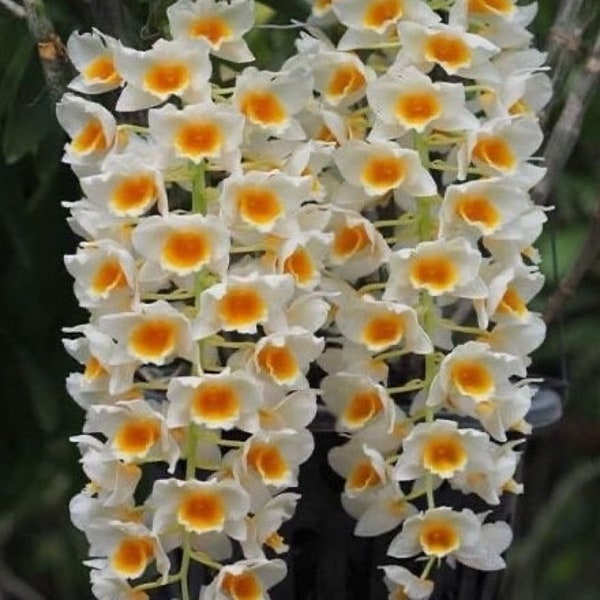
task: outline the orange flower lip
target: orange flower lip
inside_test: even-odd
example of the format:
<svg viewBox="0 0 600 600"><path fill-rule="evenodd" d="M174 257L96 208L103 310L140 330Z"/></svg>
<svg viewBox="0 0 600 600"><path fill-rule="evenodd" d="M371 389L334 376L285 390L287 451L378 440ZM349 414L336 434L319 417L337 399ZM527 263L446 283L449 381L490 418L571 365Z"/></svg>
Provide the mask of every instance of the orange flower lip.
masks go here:
<svg viewBox="0 0 600 600"><path fill-rule="evenodd" d="M331 100L336 100L352 94L362 89L365 85L366 81L364 76L357 67L351 64L348 64L339 66L332 74L324 94Z"/></svg>
<svg viewBox="0 0 600 600"><path fill-rule="evenodd" d="M257 90L255 91L248 91L243 94L240 101L240 107L241 111L250 122L264 126L275 126L282 125L287 119L287 113L283 105L275 93L267 90Z"/></svg>
<svg viewBox="0 0 600 600"><path fill-rule="evenodd" d="M175 324L167 319L156 318L154 319L146 319L135 327L130 334L129 343L129 349L134 355L142 360L162 360L174 350L177 340L177 328Z"/></svg>
<svg viewBox="0 0 600 600"><path fill-rule="evenodd" d="M220 587L234 600L260 600L264 598L262 586L255 576L250 572L244 572L237 575L232 573L226 573Z"/></svg>
<svg viewBox="0 0 600 600"><path fill-rule="evenodd" d="M110 562L113 569L118 573L128 578L137 578L143 573L147 565L154 556L154 543L152 539L148 538L126 537L120 541L113 553Z"/></svg>
<svg viewBox="0 0 600 600"><path fill-rule="evenodd" d="M476 143L472 151L473 158L485 164L502 172L513 172L517 165L517 159L511 147L503 138L496 136L483 136Z"/></svg>
<svg viewBox="0 0 600 600"><path fill-rule="evenodd" d="M158 191L153 176L148 174L136 174L127 177L118 183L112 191L109 201L110 205L117 214L132 214L136 215L140 212L144 212L153 202L158 195Z"/></svg>
<svg viewBox="0 0 600 600"><path fill-rule="evenodd" d="M277 446L272 444L262 443L254 443L250 448L247 454L247 463L257 471L265 481L272 482L276 482L281 481L286 478L289 473L290 469L286 460Z"/></svg>
<svg viewBox="0 0 600 600"><path fill-rule="evenodd" d="M362 337L364 342L369 349L380 351L397 344L401 341L404 335L405 326L403 316L393 313L383 313L375 316L368 320L363 330Z"/></svg>
<svg viewBox="0 0 600 600"><path fill-rule="evenodd" d="M373 29L379 29L387 24L395 21L401 17L403 13L403 9L401 0L371 0L368 5L363 17L363 24L367 27Z"/></svg>
<svg viewBox="0 0 600 600"><path fill-rule="evenodd" d="M469 66L471 62L471 50L463 40L459 36L443 33L439 33L431 36L426 41L424 50L425 58L430 61L437 62L452 69L457 69L461 67Z"/></svg>
<svg viewBox="0 0 600 600"><path fill-rule="evenodd" d="M343 258L347 258L351 257L365 248L370 245L370 240L366 231L362 224L351 226L345 226L335 232L333 248L333 253L336 257Z"/></svg>
<svg viewBox="0 0 600 600"><path fill-rule="evenodd" d="M292 381L297 377L299 370L296 359L292 352L286 346L266 345L258 352L257 359L258 366L277 381L282 382L288 382Z"/></svg>
<svg viewBox="0 0 600 600"><path fill-rule="evenodd" d="M231 37L232 31L228 23L223 19L215 15L209 15L197 19L190 24L188 31L188 35L193 38L205 38L213 47L217 48L225 41Z"/></svg>
<svg viewBox="0 0 600 600"><path fill-rule="evenodd" d="M486 231L491 233L497 228L500 223L500 214L497 208L489 199L484 196L474 195L465 195L461 197L456 206L456 212L461 217L469 224L480 225L484 227Z"/></svg>
<svg viewBox="0 0 600 600"><path fill-rule="evenodd" d="M145 89L150 92L160 96L165 96L180 92L189 85L191 78L189 67L184 63L173 61L157 62L146 71L143 80Z"/></svg>
<svg viewBox="0 0 600 600"><path fill-rule="evenodd" d="M240 214L244 220L251 224L262 226L270 224L276 220L283 212L283 207L281 202L276 193L265 187L254 186L250 187L245 187L239 190L237 196L237 201Z"/></svg>
<svg viewBox="0 0 600 600"><path fill-rule="evenodd" d="M433 91L424 90L404 93L398 98L396 103L395 112L397 119L408 126L424 127L432 121L440 116L442 112L442 104Z"/></svg>
<svg viewBox="0 0 600 600"><path fill-rule="evenodd" d="M160 425L157 420L146 418L136 418L125 422L118 430L115 435L113 443L114 447L122 454L132 457L144 457L160 437Z"/></svg>
<svg viewBox="0 0 600 600"><path fill-rule="evenodd" d="M400 185L403 181L406 175L406 168L403 160L398 157L381 155L383 156L374 156L368 159L362 170L361 176L363 183L373 188L379 189L383 192Z"/></svg>
<svg viewBox="0 0 600 600"><path fill-rule="evenodd" d="M452 523L440 520L441 521L431 521L423 525L419 538L423 551L429 556L444 557L460 547L460 537L458 532Z"/></svg>
<svg viewBox="0 0 600 600"><path fill-rule="evenodd" d="M476 360L461 360L456 362L452 365L451 374L451 379L460 392L474 397L483 398L489 396L495 390L495 384L493 375L489 368L484 364Z"/></svg>
<svg viewBox="0 0 600 600"><path fill-rule="evenodd" d="M111 55L107 54L105 55L99 56L89 63L85 68L82 73L85 80L90 83L101 83L118 85L122 80L115 68L113 59Z"/></svg>
<svg viewBox="0 0 600 600"><path fill-rule="evenodd" d="M223 135L220 128L215 124L209 121L197 121L183 124L175 134L174 144L181 155L191 158L213 157L218 154L223 144Z"/></svg>
<svg viewBox="0 0 600 600"><path fill-rule="evenodd" d="M234 418L238 416L240 412L241 403L237 393L231 384L224 382L208 382L202 384L194 394L192 400L191 410L192 418L196 418L203 422L220 422Z"/></svg>
<svg viewBox="0 0 600 600"><path fill-rule="evenodd" d="M197 490L186 494L180 503L177 513L177 520L181 524L188 530L197 533L202 533L210 531L221 531L225 522L226 514L225 506L221 497L218 492L210 490Z"/></svg>
<svg viewBox="0 0 600 600"><path fill-rule="evenodd" d="M411 265L409 275L411 283L417 288L424 288L436 293L449 292L454 289L458 281L458 269L454 262L448 257L440 254L441 255L428 255L416 257Z"/></svg>
<svg viewBox="0 0 600 600"><path fill-rule="evenodd" d="M458 435L439 435L433 437L426 442L423 451L423 466L432 473L436 474L442 477L451 477L455 472L463 469L467 462L467 453Z"/></svg>
<svg viewBox="0 0 600 600"><path fill-rule="evenodd" d="M258 291L250 287L241 287L237 286L228 290L223 297L219 300L217 310L219 316L226 325L233 327L246 326L257 323L264 319L268 312L267 304Z"/></svg>
<svg viewBox="0 0 600 600"><path fill-rule="evenodd" d="M212 250L210 241L204 233L200 231L188 230L178 230L170 233L164 241L161 253L162 259L166 266L170 267L175 270L187 272L191 270L197 270L211 259Z"/></svg>
<svg viewBox="0 0 600 600"><path fill-rule="evenodd" d="M71 146L74 151L81 154L85 154L96 151L105 151L108 147L108 143L101 123L99 119L92 119L79 131L72 141Z"/></svg>
<svg viewBox="0 0 600 600"><path fill-rule="evenodd" d="M119 261L116 259L108 259L99 266L91 280L91 291L94 295L101 296L105 296L114 290L127 288L127 279Z"/></svg>
<svg viewBox="0 0 600 600"><path fill-rule="evenodd" d="M343 420L349 427L360 427L380 413L383 409L383 405L377 391L375 390L363 390L354 394L350 399L343 413Z"/></svg>

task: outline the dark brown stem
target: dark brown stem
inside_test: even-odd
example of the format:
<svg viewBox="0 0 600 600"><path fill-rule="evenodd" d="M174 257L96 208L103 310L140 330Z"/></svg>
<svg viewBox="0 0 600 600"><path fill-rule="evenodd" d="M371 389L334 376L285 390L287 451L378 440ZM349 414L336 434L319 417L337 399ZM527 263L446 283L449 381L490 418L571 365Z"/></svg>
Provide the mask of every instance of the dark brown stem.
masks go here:
<svg viewBox="0 0 600 600"><path fill-rule="evenodd" d="M553 97L540 116L541 124L546 125L550 116L562 98L561 90L565 84L574 65L581 46L581 40L584 29L582 10L585 0L562 0L559 7L555 20L548 35L547 46L548 57L547 62L551 69L552 77L552 83L554 91Z"/></svg>
<svg viewBox="0 0 600 600"><path fill-rule="evenodd" d="M18 18L26 18L26 12L24 8L16 2L12 0L0 0L0 4L6 8L11 13Z"/></svg>
<svg viewBox="0 0 600 600"><path fill-rule="evenodd" d="M548 301L543 315L543 319L547 324L553 321L561 311L566 301L573 296L585 274L589 270L600 250L600 205L592 217L592 223L571 270L563 279Z"/></svg>
<svg viewBox="0 0 600 600"><path fill-rule="evenodd" d="M53 101L58 101L63 94L65 90L71 75L71 68L66 53L64 45L59 37L55 32L53 26L46 13L43 0L24 0L24 5L29 31L36 42L39 57L50 96Z"/></svg>
<svg viewBox="0 0 600 600"><path fill-rule="evenodd" d="M127 32L125 26L126 19L124 3L120 0L91 0L90 5L90 9L93 25L104 33L120 40L125 43L129 41Z"/></svg>
<svg viewBox="0 0 600 600"><path fill-rule="evenodd" d="M546 175L533 190L533 198L537 204L544 205L548 203L552 189L571 155L580 134L584 116L593 98L600 80L600 32L599 32L585 65L577 77L568 96L561 113L552 131L544 152L544 156L547 169Z"/></svg>

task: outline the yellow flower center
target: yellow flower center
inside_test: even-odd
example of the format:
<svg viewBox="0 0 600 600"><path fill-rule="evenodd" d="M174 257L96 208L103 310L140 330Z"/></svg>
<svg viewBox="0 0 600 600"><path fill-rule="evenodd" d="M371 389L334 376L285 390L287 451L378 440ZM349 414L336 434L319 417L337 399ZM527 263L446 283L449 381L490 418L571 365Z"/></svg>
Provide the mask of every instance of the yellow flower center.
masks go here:
<svg viewBox="0 0 600 600"><path fill-rule="evenodd" d="M265 345L259 352L257 356L257 361L259 368L280 383L291 382L295 380L299 372L298 364L293 353L285 346Z"/></svg>
<svg viewBox="0 0 600 600"><path fill-rule="evenodd" d="M208 157L214 157L218 155L223 144L223 136L220 128L215 124L209 121L198 121L185 124L180 127L175 136L174 141L175 147L181 156L197 160Z"/></svg>
<svg viewBox="0 0 600 600"><path fill-rule="evenodd" d="M382 482L381 477L372 464L367 458L355 465L347 479L346 484L346 488L350 491L355 492L361 492L377 486Z"/></svg>
<svg viewBox="0 0 600 600"><path fill-rule="evenodd" d="M447 256L441 255L428 255L415 258L409 268L409 278L413 286L418 289L425 289L434 294L439 294L452 291L456 286L458 279L458 269L454 262Z"/></svg>
<svg viewBox="0 0 600 600"><path fill-rule="evenodd" d="M363 25L367 28L374 29L378 29L386 25L396 21L403 15L403 8L401 0L371 0L368 5L363 15Z"/></svg>
<svg viewBox="0 0 600 600"><path fill-rule="evenodd" d="M85 365L83 375L89 382L100 377L107 374L107 372L97 358L91 356Z"/></svg>
<svg viewBox="0 0 600 600"><path fill-rule="evenodd" d="M395 108L395 114L398 120L405 125L410 127L412 126L421 127L425 126L438 117L439 117L442 111L442 106L434 91L416 91L403 94L398 98Z"/></svg>
<svg viewBox="0 0 600 600"><path fill-rule="evenodd" d="M211 423L217 423L225 420L229 420L238 416L240 412L241 402L237 392L231 384L219 382L205 382L196 390L193 396L191 406L191 415L193 419Z"/></svg>
<svg viewBox="0 0 600 600"><path fill-rule="evenodd" d="M472 225L481 226L485 233L489 234L495 231L500 223L500 214L495 205L485 196L465 195L461 197L456 206L456 212L463 220Z"/></svg>
<svg viewBox="0 0 600 600"><path fill-rule="evenodd" d="M144 320L134 328L130 334L128 347L131 354L135 357L141 360L162 360L174 350L177 340L177 326L172 322L165 319L157 318Z"/></svg>
<svg viewBox="0 0 600 600"><path fill-rule="evenodd" d="M218 48L222 42L230 38L232 34L232 30L227 21L220 17L215 15L210 15L194 20L190 25L188 31L188 35L193 38L204 38L209 42L212 47Z"/></svg>
<svg viewBox="0 0 600 600"><path fill-rule="evenodd" d="M114 213L120 216L137 216L147 210L152 204L157 197L158 191L153 176L146 174L136 174L127 177L119 182L111 192L109 200L109 204Z"/></svg>
<svg viewBox="0 0 600 600"><path fill-rule="evenodd" d="M403 338L405 327L403 316L393 313L386 313L373 316L366 323L363 329L362 336L362 340L370 351L381 351L391 346L398 344Z"/></svg>
<svg viewBox="0 0 600 600"><path fill-rule="evenodd" d="M256 90L258 91L249 91L244 94L240 101L240 110L250 122L263 126L275 126L283 124L287 118L287 113L285 108L279 99L273 92Z"/></svg>
<svg viewBox="0 0 600 600"><path fill-rule="evenodd" d="M491 14L495 14L503 16L511 14L515 8L515 0L469 0L468 7L469 12L476 13Z"/></svg>
<svg viewBox="0 0 600 600"><path fill-rule="evenodd" d="M289 255L285 259L283 263L283 272L292 275L298 284L303 285L308 284L316 275L317 271L308 252L303 247L298 247Z"/></svg>
<svg viewBox="0 0 600 600"><path fill-rule="evenodd" d="M157 62L149 67L144 75L143 82L144 89L149 92L161 96L167 96L170 94L176 94L184 90L190 84L191 74L189 68L185 63L174 61L165 61L163 62Z"/></svg>
<svg viewBox="0 0 600 600"><path fill-rule="evenodd" d="M111 567L120 575L126 578L136 578L142 575L154 555L154 543L151 538L126 537L122 539L114 550L110 559Z"/></svg>
<svg viewBox="0 0 600 600"><path fill-rule="evenodd" d="M471 51L467 44L459 37L454 35L443 33L439 33L428 37L425 45L424 52L425 58L429 61L438 63L448 68L455 70L461 67L469 66L471 62Z"/></svg>
<svg viewBox="0 0 600 600"><path fill-rule="evenodd" d="M97 57L87 64L82 73L83 78L89 83L102 83L114 85L118 85L122 80L122 79L115 69L113 58L110 54L106 54Z"/></svg>
<svg viewBox="0 0 600 600"><path fill-rule="evenodd" d="M231 327L249 326L257 323L265 318L267 314L267 305L258 291L250 287L231 287L219 301L217 307L217 311L218 315L226 326Z"/></svg>
<svg viewBox="0 0 600 600"><path fill-rule="evenodd" d="M419 540L425 554L429 556L443 557L460 547L460 538L459 533L453 524L446 521L440 520L438 521L431 521L424 524L420 533Z"/></svg>
<svg viewBox="0 0 600 600"><path fill-rule="evenodd" d="M335 232L333 246L333 253L336 258L341 259L348 259L371 244L367 232L362 224L351 226L345 226L339 229Z"/></svg>
<svg viewBox="0 0 600 600"><path fill-rule="evenodd" d="M96 270L90 282L90 292L94 295L100 297L106 297L112 290L127 288L127 279L119 261L116 259L112 258L104 261Z"/></svg>
<svg viewBox="0 0 600 600"><path fill-rule="evenodd" d="M377 390L362 390L354 394L350 399L345 408L342 418L343 422L352 429L361 427L377 415L383 410L383 405Z"/></svg>
<svg viewBox="0 0 600 600"><path fill-rule="evenodd" d="M161 257L164 265L176 271L185 271L186 273L198 269L204 265L210 260L212 252L210 241L204 232L199 231L189 230L181 230L171 232L164 241L161 251Z"/></svg>
<svg viewBox="0 0 600 600"><path fill-rule="evenodd" d="M278 483L285 479L288 475L290 470L287 462L280 450L276 445L264 443L254 443L250 448L247 454L247 462L249 466L255 469L266 483Z"/></svg>
<svg viewBox="0 0 600 600"><path fill-rule="evenodd" d="M265 597L260 583L253 573L249 572L244 572L237 575L230 573L226 573L221 584L221 589L233 600L261 600Z"/></svg>
<svg viewBox="0 0 600 600"><path fill-rule="evenodd" d="M94 118L89 121L75 136L72 140L71 146L74 151L81 154L87 154L96 151L103 151L107 149L108 143L100 120Z"/></svg>
<svg viewBox="0 0 600 600"><path fill-rule="evenodd" d="M480 399L484 399L494 392L495 388L495 383L493 374L489 368L484 364L476 360L461 360L454 363L451 369L451 380L460 393Z"/></svg>
<svg viewBox="0 0 600 600"><path fill-rule="evenodd" d="M511 314L518 317L524 317L528 312L526 304L517 291L513 288L509 287L504 294L498 307L498 311L502 313Z"/></svg>
<svg viewBox="0 0 600 600"><path fill-rule="evenodd" d="M507 142L503 138L496 136L484 136L479 139L472 150L472 154L473 158L491 167L503 172L512 172L515 168L517 164L517 159L513 151Z"/></svg>
<svg viewBox="0 0 600 600"><path fill-rule="evenodd" d="M361 179L362 183L383 193L402 184L406 175L406 169L404 161L399 157L382 155L368 158L361 170Z"/></svg>
<svg viewBox="0 0 600 600"><path fill-rule="evenodd" d="M209 490L198 490L186 493L179 505L177 513L177 520L187 531L191 531L197 533L203 533L211 531L221 531L226 517L226 510L222 499L218 492Z"/></svg>
<svg viewBox="0 0 600 600"><path fill-rule="evenodd" d="M277 195L271 190L265 187L254 186L243 188L238 192L237 198L237 202L241 217L247 222L254 225L261 226L268 225L274 222L283 212L283 206Z"/></svg>
<svg viewBox="0 0 600 600"><path fill-rule="evenodd" d="M331 75L324 95L330 100L335 101L359 91L365 86L366 82L365 78L360 70L354 64L346 64L337 68Z"/></svg>
<svg viewBox="0 0 600 600"><path fill-rule="evenodd" d="M423 466L432 473L444 478L453 476L456 471L463 469L466 464L468 457L464 447L458 435L438 435L428 440L424 446L423 451Z"/></svg>
<svg viewBox="0 0 600 600"><path fill-rule="evenodd" d="M143 418L134 418L123 423L116 432L114 438L113 445L118 452L131 458L143 458L160 437L160 425L155 419Z"/></svg>

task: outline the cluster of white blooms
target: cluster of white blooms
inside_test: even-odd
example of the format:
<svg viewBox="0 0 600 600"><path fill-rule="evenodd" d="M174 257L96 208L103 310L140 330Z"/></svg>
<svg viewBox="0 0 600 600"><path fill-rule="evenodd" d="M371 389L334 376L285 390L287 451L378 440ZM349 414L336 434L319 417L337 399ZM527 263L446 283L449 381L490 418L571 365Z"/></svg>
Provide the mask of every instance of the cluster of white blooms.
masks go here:
<svg viewBox="0 0 600 600"><path fill-rule="evenodd" d="M391 598L427 599L433 591L432 568L443 559L483 570L500 569L511 535L507 523L486 521L488 514L438 505L442 485L497 505L503 493L521 491L513 477L533 391L526 378L527 356L544 338L543 321L526 306L543 284L533 244L546 218L527 193L544 173L531 159L543 139L535 114L549 100L550 86L543 69L544 55L529 47L535 6L517 6L514 0L315 0L311 19L297 41L297 53L276 72L259 70L243 37L255 24L253 0L179 0L167 9L169 35L144 52L132 49L98 31L71 35L67 51L79 73L57 108L57 118L70 137L64 157L78 176L85 198L69 204L71 226L84 240L66 261L80 305L89 311L89 322L69 329L66 348L84 368L67 379L68 392L87 413L82 435L75 437L90 484L70 502L73 521L89 538L92 590L99 600L144 599L153 588L180 583L182 600L190 600L188 577L192 561L215 571L213 581L199 592L201 600L261 600L286 575L285 562L274 556L288 549L278 529L296 510L299 466L310 457L315 443L308 427L319 409L330 411L345 442L329 453L330 466L345 480L342 505L356 520L356 536L372 536L399 529L389 548L390 557L426 559L419 575L397 564L382 567ZM120 89L114 112L85 97ZM321 29L343 32L334 45Z"/></svg>

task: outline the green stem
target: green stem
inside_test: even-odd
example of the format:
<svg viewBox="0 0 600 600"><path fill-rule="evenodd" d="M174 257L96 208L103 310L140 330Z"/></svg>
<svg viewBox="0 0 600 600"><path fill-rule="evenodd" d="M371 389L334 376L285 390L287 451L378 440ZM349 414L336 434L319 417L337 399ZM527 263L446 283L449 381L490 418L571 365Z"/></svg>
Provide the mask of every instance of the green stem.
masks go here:
<svg viewBox="0 0 600 600"><path fill-rule="evenodd" d="M422 580L426 579L430 572L437 558L433 556L428 559L426 566L420 576L421 581Z"/></svg>
<svg viewBox="0 0 600 600"><path fill-rule="evenodd" d="M205 176L206 168L206 163L203 161L198 164L193 166L192 173L192 213L205 215L207 211L208 198L206 192L206 180ZM200 300L201 294L207 286L207 282L206 273L200 272L196 274L194 281L194 305L197 313L200 309ZM194 370L197 374L202 372L203 341L201 339L198 343L198 364L194 366Z"/></svg>
<svg viewBox="0 0 600 600"><path fill-rule="evenodd" d="M181 590L182 596L181 600L190 600L188 576L191 557L191 532L186 532L184 536L183 551L181 562L181 568L179 573L181 577ZM195 479L196 463L196 455L197 435L194 423L190 423L187 434L186 447L186 469L185 476L186 480L191 480Z"/></svg>
<svg viewBox="0 0 600 600"><path fill-rule="evenodd" d="M203 552L191 552L191 558L196 561L211 568L217 570L219 570L224 566L220 563L212 560L209 555Z"/></svg>
<svg viewBox="0 0 600 600"><path fill-rule="evenodd" d="M221 439L216 443L220 446L225 447L240 448L244 446L244 442L235 440L227 440Z"/></svg>
<svg viewBox="0 0 600 600"><path fill-rule="evenodd" d="M181 573L177 573L166 578L166 580L161 577L161 578L155 581L143 583L135 586L132 591L138 591L149 590L161 587L168 584L174 583L180 580L181 577Z"/></svg>
<svg viewBox="0 0 600 600"><path fill-rule="evenodd" d="M383 289L387 286L385 282L377 282L373 283L367 284L358 289L357 292L360 295L362 295L369 292Z"/></svg>
<svg viewBox="0 0 600 600"><path fill-rule="evenodd" d="M206 165L204 160L197 165L194 165L192 172L192 212L195 213L204 215L207 211L207 200L205 175Z"/></svg>
<svg viewBox="0 0 600 600"><path fill-rule="evenodd" d="M410 381L406 385L401 386L386 388L387 394L394 394L423 389L425 382L420 379L415 379Z"/></svg>
<svg viewBox="0 0 600 600"><path fill-rule="evenodd" d="M378 228L393 227L401 225L406 225L411 223L414 221L414 217L411 213L407 213L396 219L379 220L373 222L374 227Z"/></svg>
<svg viewBox="0 0 600 600"><path fill-rule="evenodd" d="M403 498L405 501L411 501L413 500L421 497L427 493L427 489L420 489L414 491L407 495Z"/></svg>
<svg viewBox="0 0 600 600"><path fill-rule="evenodd" d="M178 290L178 292L166 293L146 293L142 295L142 300L184 300L194 298L195 294L191 292L187 292L183 290Z"/></svg>
<svg viewBox="0 0 600 600"><path fill-rule="evenodd" d="M444 327L453 331L479 336L485 335L489 331L474 327L464 326L458 325L447 319L443 319L441 322Z"/></svg>
<svg viewBox="0 0 600 600"><path fill-rule="evenodd" d="M253 244L255 245L239 246L235 246L230 248L230 254L242 253L263 252L267 250L264 244Z"/></svg>
<svg viewBox="0 0 600 600"><path fill-rule="evenodd" d="M394 350L382 353L373 357L375 360L382 361L388 360L402 356L403 356L409 353L409 351L405 349L401 349L397 350Z"/></svg>
<svg viewBox="0 0 600 600"><path fill-rule="evenodd" d="M230 341L220 338L209 338L204 341L209 345L213 346L225 348L239 349L246 348L254 348L257 343L250 341Z"/></svg>

